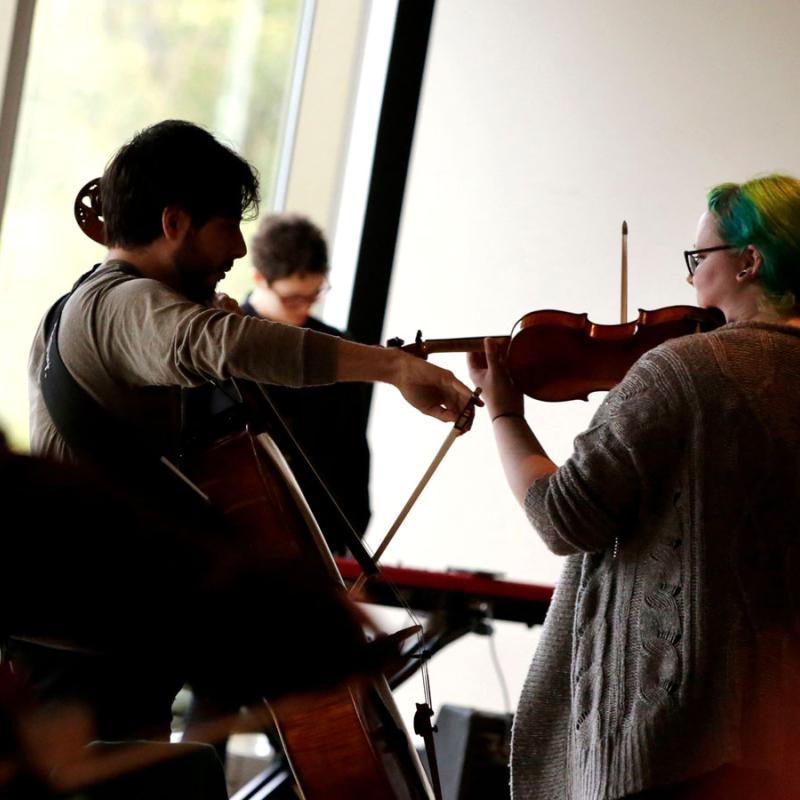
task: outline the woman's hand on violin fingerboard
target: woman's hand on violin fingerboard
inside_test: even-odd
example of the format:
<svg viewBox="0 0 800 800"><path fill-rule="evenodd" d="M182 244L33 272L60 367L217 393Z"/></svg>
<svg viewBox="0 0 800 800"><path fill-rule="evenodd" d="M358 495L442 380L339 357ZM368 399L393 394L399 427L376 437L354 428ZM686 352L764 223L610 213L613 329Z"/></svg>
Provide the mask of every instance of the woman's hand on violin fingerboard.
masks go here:
<svg viewBox="0 0 800 800"><path fill-rule="evenodd" d="M508 348L509 341L508 337L485 338L483 352L468 353L468 364L471 380L483 389L483 394L490 416L494 417L499 414L524 414L524 395L512 383L504 364L505 354Z"/></svg>

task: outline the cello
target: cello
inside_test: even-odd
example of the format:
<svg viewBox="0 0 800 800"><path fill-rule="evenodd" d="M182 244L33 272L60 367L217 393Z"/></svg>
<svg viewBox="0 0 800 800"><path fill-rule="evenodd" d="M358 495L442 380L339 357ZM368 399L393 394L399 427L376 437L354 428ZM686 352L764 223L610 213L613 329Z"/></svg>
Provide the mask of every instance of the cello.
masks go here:
<svg viewBox="0 0 800 800"><path fill-rule="evenodd" d="M333 688L269 700L268 706L302 797L308 800L354 800L364 798L385 798L389 800L432 800L435 795L406 732L383 674L349 679ZM344 582L284 456L269 429L275 424L258 396L258 388L243 382L235 387L244 410L244 425L226 429L209 444L194 444L184 449L178 466L183 476L223 513L235 535L254 548L254 555L265 556L276 571L305 572L304 579L340 593L345 603ZM94 179L81 188L74 203L75 218L84 233L98 243L105 244L99 181ZM343 631L343 636L363 635L360 627Z"/></svg>

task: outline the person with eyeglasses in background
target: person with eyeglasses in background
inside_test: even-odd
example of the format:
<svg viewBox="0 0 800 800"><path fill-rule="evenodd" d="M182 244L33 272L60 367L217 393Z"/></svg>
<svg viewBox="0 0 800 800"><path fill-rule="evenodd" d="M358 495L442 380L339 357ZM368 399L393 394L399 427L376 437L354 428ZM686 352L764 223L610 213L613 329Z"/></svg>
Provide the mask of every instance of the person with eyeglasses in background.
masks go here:
<svg viewBox="0 0 800 800"><path fill-rule="evenodd" d="M533 527L551 551L567 558L519 703L515 721L511 761L513 800L638 798L646 800L784 800L800 797L800 364L800 180L772 174L742 184L724 183L710 190L693 246L683 254L699 306L720 308L728 323L713 331L673 339L646 353L603 401L587 430L576 438L574 452L560 468L550 460L525 419L522 396L509 379L503 363L504 339L487 339L484 353L470 356L471 379L482 388L507 481Z"/></svg>
<svg viewBox="0 0 800 800"><path fill-rule="evenodd" d="M269 397L357 534L363 536L370 518L369 485L370 455L366 432L369 406L368 385L363 383L341 383L315 387L293 388L282 386L268 386ZM329 265L327 244L321 229L305 216L294 214L272 214L263 218L251 243L251 255L254 266L253 289L240 307L247 315L347 338L347 334L311 315L312 308L330 288L328 281ZM310 474L300 471L298 482L333 552L344 555L346 547L340 533L343 523L320 484Z"/></svg>

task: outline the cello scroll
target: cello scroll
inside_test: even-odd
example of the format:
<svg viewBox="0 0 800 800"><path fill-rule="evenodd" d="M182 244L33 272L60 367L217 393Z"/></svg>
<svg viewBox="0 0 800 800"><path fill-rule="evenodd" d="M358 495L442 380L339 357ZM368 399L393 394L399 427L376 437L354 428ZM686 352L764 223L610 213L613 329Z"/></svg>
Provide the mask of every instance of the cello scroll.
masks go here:
<svg viewBox="0 0 800 800"><path fill-rule="evenodd" d="M105 245L105 232L102 214L102 202L100 192L100 178L95 178L86 183L79 191L74 202L74 213L76 221L83 232L94 241L101 245Z"/></svg>

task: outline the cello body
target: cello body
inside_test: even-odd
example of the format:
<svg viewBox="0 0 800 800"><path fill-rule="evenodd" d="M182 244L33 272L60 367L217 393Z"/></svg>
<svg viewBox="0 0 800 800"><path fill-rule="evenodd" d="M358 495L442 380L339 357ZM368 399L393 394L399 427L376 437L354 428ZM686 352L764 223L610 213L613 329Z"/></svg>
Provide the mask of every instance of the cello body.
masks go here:
<svg viewBox="0 0 800 800"><path fill-rule="evenodd" d="M331 689L286 696L268 703L301 795L308 800L379 800L432 800L433 793L395 705L386 679L382 675L353 678ZM181 468L218 510L223 512L237 535L244 532L241 543L253 558L266 559L275 570L308 571L308 580L328 582L344 596L346 590L333 558L285 460L269 435L246 430L228 435L183 460ZM312 635L313 620L298 620L302 635ZM281 645L277 647L274 658L280 658Z"/></svg>

